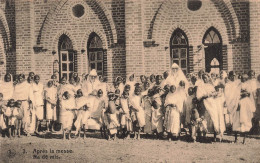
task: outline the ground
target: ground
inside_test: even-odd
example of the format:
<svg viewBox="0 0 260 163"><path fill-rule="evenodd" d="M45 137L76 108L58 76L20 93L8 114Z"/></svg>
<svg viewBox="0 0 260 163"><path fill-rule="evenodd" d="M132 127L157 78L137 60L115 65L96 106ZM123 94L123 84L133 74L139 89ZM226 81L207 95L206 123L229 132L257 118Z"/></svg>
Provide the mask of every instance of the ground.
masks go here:
<svg viewBox="0 0 260 163"><path fill-rule="evenodd" d="M145 135L141 135L142 140L126 140L120 139L113 141L108 141L102 138L98 132L90 132L86 139L81 138L77 139L73 135L71 140L62 140L61 133L47 134L42 133L38 136L24 137L11 139L7 138L0 138L1 145L0 158L0 162L260 162L260 136L254 136L250 135L246 140L246 145L242 144L243 137L239 137L238 143L233 143L234 137L230 135L224 135L224 143L215 142L211 142L212 135L209 135L205 142L201 143L200 142L194 143L184 141L184 136L180 141L156 140L154 136L145 137Z"/></svg>

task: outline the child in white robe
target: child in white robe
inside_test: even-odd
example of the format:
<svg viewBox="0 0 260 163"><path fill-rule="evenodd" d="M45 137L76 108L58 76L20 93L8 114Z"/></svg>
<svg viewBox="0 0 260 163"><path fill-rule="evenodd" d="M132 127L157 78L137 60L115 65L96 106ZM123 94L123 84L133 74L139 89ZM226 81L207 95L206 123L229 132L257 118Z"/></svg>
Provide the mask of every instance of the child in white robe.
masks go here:
<svg viewBox="0 0 260 163"><path fill-rule="evenodd" d="M45 88L45 96L44 94L45 99L46 113L47 127L47 131L49 131L50 126L54 131L54 121L58 120L57 119L56 112L57 96L57 88L58 87L54 86L53 81L49 81L47 84L47 88Z"/></svg>
<svg viewBox="0 0 260 163"><path fill-rule="evenodd" d="M108 92L108 105L107 109L105 113L107 115L108 119L108 123L109 123L108 127L107 127L109 131L108 139L109 141L112 136L114 141L117 137L117 130L120 125L119 124L118 118L117 115L117 111L115 102L114 97L114 93L112 92Z"/></svg>
<svg viewBox="0 0 260 163"><path fill-rule="evenodd" d="M62 96L61 103L61 111L60 115L62 118L61 117L61 121L63 128L63 139L67 138L66 137L66 133L68 132L68 139L71 139L71 129L73 124L73 120L74 116L73 111L75 108L75 103L74 94L72 95L67 91L65 91Z"/></svg>
<svg viewBox="0 0 260 163"><path fill-rule="evenodd" d="M14 99L10 99L8 102L7 107L4 113L5 117L7 118L8 132L10 138L15 136L15 127L16 115L19 113L15 112L15 113L13 112L15 108L15 101Z"/></svg>
<svg viewBox="0 0 260 163"><path fill-rule="evenodd" d="M132 111L132 115L130 116L134 116L132 118L134 117L134 120L133 120L135 131L134 129L135 134L135 138L140 139L140 134L141 130L145 125L145 118L144 107L143 109L142 104L141 87L135 87L134 90L134 95L130 98L130 102L132 106L131 107Z"/></svg>
<svg viewBox="0 0 260 163"><path fill-rule="evenodd" d="M170 85L170 91L166 97L165 104L166 111L165 116L164 125L165 129L168 134L168 138L170 142L171 141L173 136L176 138L180 137L179 136L181 127L180 126L181 124L180 119L180 115L183 110L184 97L180 96L180 94L179 90L176 90L176 88L173 84L171 87Z"/></svg>
<svg viewBox="0 0 260 163"><path fill-rule="evenodd" d="M43 121L44 115L44 107L43 109L44 103L44 93L43 84L39 82L40 80L40 79L39 75L35 75L34 78L33 89L34 99L33 103L35 111L36 118L37 118L36 122L36 127L35 132L38 133L39 131L38 129L40 125L40 122Z"/></svg>
<svg viewBox="0 0 260 163"><path fill-rule="evenodd" d="M163 111L163 102L161 96L162 96L164 92L160 87L156 87L153 93L152 108L153 112L152 113L152 131L156 133L158 139L163 137L163 120L164 116Z"/></svg>
<svg viewBox="0 0 260 163"><path fill-rule="evenodd" d="M120 120L122 131L123 129L122 133L124 137L124 138L129 139L130 137L130 131L131 133L133 129L132 122L130 114L129 103L129 92L124 91L120 99L120 105L123 111L121 114L121 122Z"/></svg>
<svg viewBox="0 0 260 163"><path fill-rule="evenodd" d="M190 116L191 118L191 111L193 107L194 109L193 99L195 98L195 94L194 89L195 88L191 87L189 88L188 89L188 93L189 97L188 95L187 98L184 104L183 112L184 118L185 116L185 121L184 126L185 128L189 128L191 121ZM190 131L191 133L191 129L189 129Z"/></svg>

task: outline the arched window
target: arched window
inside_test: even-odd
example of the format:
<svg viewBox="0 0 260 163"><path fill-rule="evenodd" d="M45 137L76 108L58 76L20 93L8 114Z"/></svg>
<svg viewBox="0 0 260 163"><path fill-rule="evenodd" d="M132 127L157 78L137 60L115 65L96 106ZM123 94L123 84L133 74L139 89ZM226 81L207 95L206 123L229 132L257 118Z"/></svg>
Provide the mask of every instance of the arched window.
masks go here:
<svg viewBox="0 0 260 163"><path fill-rule="evenodd" d="M69 37L66 35L64 34L60 36L58 48L59 48L59 58L60 62L59 71L60 78L62 77L66 77L68 79L70 78L75 69L75 55L73 50L73 46L71 41Z"/></svg>
<svg viewBox="0 0 260 163"><path fill-rule="evenodd" d="M95 69L97 70L98 75L104 75L104 53L102 44L102 40L100 38L97 34L93 32L93 33L90 34L88 42L88 54L89 66L90 70Z"/></svg>
<svg viewBox="0 0 260 163"><path fill-rule="evenodd" d="M223 69L223 65L222 46L222 40L220 35L218 31L213 27L210 27L206 32L203 38L203 43L205 46L205 67L207 72L216 71L216 72Z"/></svg>
<svg viewBox="0 0 260 163"><path fill-rule="evenodd" d="M170 42L170 47L171 59L171 63L175 63L179 65L184 73L186 74L188 71L188 56L189 58L188 49L188 40L186 34L180 29L176 29L173 33Z"/></svg>

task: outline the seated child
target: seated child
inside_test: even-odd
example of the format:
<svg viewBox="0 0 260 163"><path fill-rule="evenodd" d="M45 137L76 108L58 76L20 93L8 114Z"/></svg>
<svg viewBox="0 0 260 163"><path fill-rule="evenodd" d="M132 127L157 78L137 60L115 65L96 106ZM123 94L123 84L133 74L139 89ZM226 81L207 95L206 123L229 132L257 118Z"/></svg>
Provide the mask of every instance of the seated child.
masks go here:
<svg viewBox="0 0 260 163"><path fill-rule="evenodd" d="M129 103L129 92L124 91L120 99L121 108L122 108L121 118L121 122L122 136L123 134L124 138L129 139L130 137L130 131L131 133L133 129L132 122L130 114Z"/></svg>
<svg viewBox="0 0 260 163"><path fill-rule="evenodd" d="M117 117L117 110L115 102L115 97L113 92L108 92L108 105L107 109L105 113L107 115L108 119L108 123L109 123L108 127L107 127L109 132L108 139L109 141L112 135L115 137L113 138L114 140L118 137L116 136L117 132L117 128L119 127L119 123Z"/></svg>
<svg viewBox="0 0 260 163"><path fill-rule="evenodd" d="M16 100L15 107L13 113L15 116L16 114L15 127L15 136L17 133L19 138L21 134L22 123L22 120L24 116L24 114L22 106L22 101L18 100L17 102Z"/></svg>
<svg viewBox="0 0 260 163"><path fill-rule="evenodd" d="M57 95L57 89L55 85L54 87L53 81L49 81L47 84L47 88L45 90L45 98L46 112L47 128L47 132L49 132L49 131L50 126L53 132L54 130L54 122L57 118L56 117L56 111Z"/></svg>

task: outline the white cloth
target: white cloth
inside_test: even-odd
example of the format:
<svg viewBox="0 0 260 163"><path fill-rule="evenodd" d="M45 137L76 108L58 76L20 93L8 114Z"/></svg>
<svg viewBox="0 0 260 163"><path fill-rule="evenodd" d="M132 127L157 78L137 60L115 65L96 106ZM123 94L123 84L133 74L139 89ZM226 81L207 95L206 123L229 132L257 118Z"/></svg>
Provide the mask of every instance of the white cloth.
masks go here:
<svg viewBox="0 0 260 163"><path fill-rule="evenodd" d="M144 127L145 123L145 117L144 108L142 106L142 98L141 96L133 95L130 99L130 103L132 104L133 108L137 110L136 112L135 110L136 117L138 121L138 127Z"/></svg>
<svg viewBox="0 0 260 163"><path fill-rule="evenodd" d="M13 82L12 81L8 82L5 82L3 80L0 84L0 91L3 95L3 100L7 100L6 101L12 98L14 90Z"/></svg>
<svg viewBox="0 0 260 163"><path fill-rule="evenodd" d="M220 125L218 124L220 123L218 113L218 105L214 97L210 97L210 96L203 100L203 103L207 111L208 112L213 123L214 131L217 133L219 133L220 129L219 128ZM204 83L203 85L198 86L197 93L197 98L200 99L204 96L206 96L214 94L215 90L214 86L213 85L208 83Z"/></svg>
<svg viewBox="0 0 260 163"><path fill-rule="evenodd" d="M174 73L172 70L172 68L168 71L170 72L169 75L165 80L164 85L161 86L163 87L168 84L171 86L171 85L175 85L177 89L179 86L180 81L184 81L185 82L185 86L186 90L187 91L189 83L186 77L180 67L175 63L171 66L173 67L177 67L178 68L177 72Z"/></svg>
<svg viewBox="0 0 260 163"><path fill-rule="evenodd" d="M33 83L32 87L33 85L34 102L33 100L34 106L41 106L45 103L43 101L44 99L44 93L43 84L41 83L35 84L37 83Z"/></svg>
<svg viewBox="0 0 260 163"><path fill-rule="evenodd" d="M233 115L233 131L246 132L250 131L251 127L252 127L252 123L251 121L253 117L253 113L255 110L255 105L250 98L251 97L245 97L239 100L241 101L239 103L240 109L236 111ZM242 83L241 85L241 89L249 91L250 87L248 84L249 83Z"/></svg>

